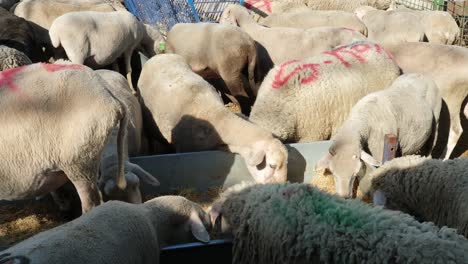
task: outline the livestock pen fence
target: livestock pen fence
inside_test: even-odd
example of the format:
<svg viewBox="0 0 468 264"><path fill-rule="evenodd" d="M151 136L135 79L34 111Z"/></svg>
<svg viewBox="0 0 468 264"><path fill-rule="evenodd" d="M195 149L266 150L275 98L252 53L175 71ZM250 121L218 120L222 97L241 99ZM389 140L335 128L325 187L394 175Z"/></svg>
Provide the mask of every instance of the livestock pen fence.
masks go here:
<svg viewBox="0 0 468 264"><path fill-rule="evenodd" d="M458 24L460 28L460 37L455 44L462 46L468 46L468 0L404 0L397 0L396 3L400 4L412 9L419 10L435 10L446 11L454 17Z"/></svg>
<svg viewBox="0 0 468 264"><path fill-rule="evenodd" d="M163 34L172 28L175 24L180 23L213 22L218 22L225 7L229 4L243 4L245 0L124 0L124 3L128 10L145 23L158 26L160 30Z"/></svg>

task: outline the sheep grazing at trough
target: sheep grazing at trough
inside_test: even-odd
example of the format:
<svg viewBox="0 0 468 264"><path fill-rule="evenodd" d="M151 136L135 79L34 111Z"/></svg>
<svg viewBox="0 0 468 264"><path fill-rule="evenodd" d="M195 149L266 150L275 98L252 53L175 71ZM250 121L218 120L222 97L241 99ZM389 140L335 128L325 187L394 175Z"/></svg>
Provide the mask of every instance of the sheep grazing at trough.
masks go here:
<svg viewBox="0 0 468 264"><path fill-rule="evenodd" d="M40 63L15 68L0 72L0 119L2 123L0 134L0 199L7 200L34 198L55 190L70 180L76 188L81 201L83 214L102 202L97 185L101 155L114 127L120 123L117 146L119 164L116 179L118 187L125 190L126 184L124 176L124 160L123 149L125 144L127 121L127 109L111 92L106 83L90 69L82 65L64 64L44 64Z"/></svg>
<svg viewBox="0 0 468 264"><path fill-rule="evenodd" d="M424 41L425 34L424 33L424 28L420 22L420 17L416 14L412 12L402 12L378 10L372 7L366 6L356 8L355 12L356 16L363 21L367 28L368 34L368 39L382 44L388 44L404 42L420 42Z"/></svg>
<svg viewBox="0 0 468 264"><path fill-rule="evenodd" d="M108 87L117 98L124 104L128 110L127 144L124 148L125 164L125 177L127 185L125 190L121 190L117 185L115 177L118 171L119 162L117 148L118 146L117 141L119 129L117 125L112 131L110 137L101 157L101 162L100 169L101 174L98 183L103 196L104 200L115 199L136 203L141 203L142 199L140 189L140 180L154 186L159 186L159 182L153 176L136 164L130 162L128 158L130 154L136 155L140 152L143 130L141 107L137 97L134 96L125 78L120 74L113 71L105 70L98 70L97 73L108 83Z"/></svg>
<svg viewBox="0 0 468 264"><path fill-rule="evenodd" d="M347 200L325 193L305 184L270 184L264 185L248 183L236 185L225 191L209 210L215 233L230 233L234 236L233 247L233 263L268 263L272 264L281 263L466 263L468 258L468 240L462 236L457 234L456 230L446 227L440 228L431 223L420 223L412 217L403 213L370 206L357 200Z"/></svg>
<svg viewBox="0 0 468 264"><path fill-rule="evenodd" d="M380 45L369 42L356 42L302 61L296 60L286 62L277 66L269 72L260 88L250 116L251 121L268 130L285 142L301 142L327 140L334 134L344 121L354 104L367 94L386 88L400 75L400 69L392 60L390 55Z"/></svg>
<svg viewBox="0 0 468 264"><path fill-rule="evenodd" d="M33 29L29 22L22 18L16 16L12 14L6 10L0 7L0 45L6 46L17 50L20 52L25 54L31 61L36 62L40 61L42 51L40 45L37 43L35 34Z"/></svg>
<svg viewBox="0 0 468 264"><path fill-rule="evenodd" d="M451 157L452 155L457 156L459 148L454 152L455 146L463 146L467 138L462 138L463 131L462 120L461 118L464 105L468 96L468 76L465 71L468 67L468 50L462 47L427 43L401 43L399 44L387 45L383 46L392 54L395 61L404 73L421 73L426 75L435 81L448 111L450 121L439 125L449 128L448 135L443 137L448 138L447 144L437 145L432 156L437 158L440 156L446 159Z"/></svg>
<svg viewBox="0 0 468 264"><path fill-rule="evenodd" d="M132 53L142 40L146 30L143 24L138 21L130 12L125 11L105 12L84 11L80 12L71 12L63 15L56 19L50 28L49 33L52 44L55 48L62 46L71 62L78 64L85 64L93 68L99 68L114 63L119 56L124 55L126 71L126 75L129 85L133 88L131 73L132 73L131 60Z"/></svg>
<svg viewBox="0 0 468 264"><path fill-rule="evenodd" d="M182 56L174 54L156 55L145 63L138 83L138 87L145 105L152 115L152 120L144 121L153 123L160 131L165 139L174 146L177 152L199 151L220 149L238 153L244 160L250 173L257 182L286 182L288 153L284 145L269 132L233 113L223 105L222 101L216 90L201 77L193 72Z"/></svg>
<svg viewBox="0 0 468 264"><path fill-rule="evenodd" d="M374 205L383 206L388 209L401 211L412 215L420 221L430 221L439 226L446 226L457 229L461 234L468 238L468 175L467 171L468 165L468 159L440 160L412 155L394 159L386 163L362 179L360 188L365 197L373 197Z"/></svg>
<svg viewBox="0 0 468 264"><path fill-rule="evenodd" d="M365 24L351 12L342 11L316 10L310 10L306 12L283 13L268 15L260 24L267 27L289 27L306 29L315 27L328 26L349 28L367 36L367 28Z"/></svg>
<svg viewBox="0 0 468 264"><path fill-rule="evenodd" d="M22 52L10 47L6 46L0 45L0 71L1 71L14 68L25 65L32 64L32 63L28 56L27 56Z"/></svg>
<svg viewBox="0 0 468 264"><path fill-rule="evenodd" d="M248 10L240 5L230 4L224 10L220 20L221 24L229 24L238 26L250 35L256 41L265 48L274 64L278 64L295 59L303 59L317 55L324 51L330 50L338 46L361 40L366 40L365 36L356 31L337 27L319 27L307 29L289 28L284 27L272 28L267 28L256 23L249 14Z"/></svg>
<svg viewBox="0 0 468 264"><path fill-rule="evenodd" d="M255 98L257 90L257 86L255 80L255 70L257 59L257 55L255 42L249 35L239 28L229 25L223 25L212 23L180 23L173 26L167 35L166 46L166 53L174 53L182 56L194 71L206 79L215 78L222 78L230 92L225 94L238 106L242 109L244 114L248 115Z"/></svg>
<svg viewBox="0 0 468 264"><path fill-rule="evenodd" d="M191 242L196 240L203 242L210 242L208 231L211 227L209 215L198 205L180 196L162 196L138 205L115 201L108 202L98 207L89 213L68 223L36 235L0 252L0 263L68 263L73 264L92 263L117 263L154 264L160 263L159 256L161 248L168 245ZM27 262L16 262L16 260L27 260Z"/></svg>
<svg viewBox="0 0 468 264"><path fill-rule="evenodd" d="M366 95L354 105L346 120L331 139L333 142L327 154L316 164L316 170L327 169L333 174L337 194L345 198L351 198L355 179L363 168L363 161L373 166L378 166L383 157L385 134L392 134L396 136L398 141L397 155L408 155L413 154L430 155L437 139L438 124L442 104L442 100L437 87L433 80L420 74L406 74L399 77L386 89Z"/></svg>

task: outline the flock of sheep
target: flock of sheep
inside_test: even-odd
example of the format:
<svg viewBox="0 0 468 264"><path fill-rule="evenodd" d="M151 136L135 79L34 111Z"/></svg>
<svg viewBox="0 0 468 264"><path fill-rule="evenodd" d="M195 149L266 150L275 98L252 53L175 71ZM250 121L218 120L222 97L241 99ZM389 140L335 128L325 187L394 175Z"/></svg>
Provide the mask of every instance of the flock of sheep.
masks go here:
<svg viewBox="0 0 468 264"><path fill-rule="evenodd" d="M245 1L247 6L269 16L263 17L238 4L226 5L218 23L179 23L163 34L154 26L142 23L119 2L100 0L0 0L0 200L33 199L50 193L61 210L69 210L71 205L62 186L68 182L73 184L81 201L82 217L29 238L0 253L0 263L159 263L159 250L163 246L194 241L210 242L210 232L234 236L233 263L303 263L310 262L341 263L468 263L468 160L454 157L456 148L463 148L463 125L468 117L468 49L452 45L459 38L460 30L451 15L442 11L417 11L398 6L389 0L274 0ZM131 156L216 149L237 153L242 157L255 182L236 185L223 192L206 213L199 205L180 196L162 196L142 203L140 183L159 185L157 178L129 160ZM284 143L330 140L333 145L314 167L333 174L335 194L328 194L307 184L288 183L288 152ZM394 134L398 140L397 158L382 164L385 134ZM138 51L150 58L139 71L131 57ZM234 113L225 106L228 101L238 106L242 113ZM356 184L362 196L353 196ZM370 197L374 205L359 201Z"/></svg>

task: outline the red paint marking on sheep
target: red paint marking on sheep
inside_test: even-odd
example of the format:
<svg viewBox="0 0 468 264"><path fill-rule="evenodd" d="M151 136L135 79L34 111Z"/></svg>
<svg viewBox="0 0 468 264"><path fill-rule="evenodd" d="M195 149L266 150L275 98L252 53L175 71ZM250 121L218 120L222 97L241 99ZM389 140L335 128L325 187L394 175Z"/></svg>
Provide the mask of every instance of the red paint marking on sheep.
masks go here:
<svg viewBox="0 0 468 264"><path fill-rule="evenodd" d="M11 90L16 92L19 91L19 87L15 84L14 79L16 75L27 67L28 66L22 66L18 67L6 70L0 72L0 88L4 86L5 86Z"/></svg>
<svg viewBox="0 0 468 264"><path fill-rule="evenodd" d="M381 54L382 52L386 52L384 53L386 54L388 58L393 59L393 55L389 52L386 50L381 46L377 44L374 44L377 52Z"/></svg>
<svg viewBox="0 0 468 264"><path fill-rule="evenodd" d="M355 53L360 51L356 50L356 52L352 51L349 47L345 46L346 47L341 47L331 51L327 51L323 53L326 54L333 56L339 60L345 67L351 67L352 65L350 62L346 61L342 55L344 53L349 54L356 58L360 63L364 63L366 62L364 58L357 53ZM361 45L368 45L366 44L358 44Z"/></svg>
<svg viewBox="0 0 468 264"><path fill-rule="evenodd" d="M287 66L293 63L299 62L299 60L291 60L280 65L278 70L275 76L272 84L272 88L275 89L280 87L287 83L292 77L300 72L307 69L311 70L308 75L300 79L300 84L307 84L315 81L319 78L320 74L319 68L320 64L311 63L301 64L297 65L292 71L286 74L284 72ZM382 54L384 51L388 57L391 58L391 54L390 54L380 46L376 44L359 43L353 45L340 47L334 50L330 51L323 52L323 54L327 54L332 56L336 58L342 64L347 68L352 67L352 64L343 57L343 54L349 54L353 56L360 63L366 63L366 59L361 55L375 47L376 52ZM326 64L331 64L334 62L331 60L325 60L321 63Z"/></svg>
<svg viewBox="0 0 468 264"><path fill-rule="evenodd" d="M264 7L265 9L268 13L272 13L271 4L271 0L247 0L244 5L249 9L252 7L258 8L259 9Z"/></svg>
<svg viewBox="0 0 468 264"><path fill-rule="evenodd" d="M42 66L46 71L51 72L55 72L60 70L69 69L82 69L82 65L74 64L47 64L41 63Z"/></svg>
<svg viewBox="0 0 468 264"><path fill-rule="evenodd" d="M300 79L300 83L303 84L307 84L314 81L318 79L320 73L318 69L319 64L304 64L298 65L288 74L284 76L283 77L283 73L286 67L291 64L300 61L298 60L294 60L283 63L278 67L280 67L274 78L274 80L272 84L272 88L275 89L282 86L286 83L295 75L299 72L304 70L307 69L311 70L310 74L307 77Z"/></svg>

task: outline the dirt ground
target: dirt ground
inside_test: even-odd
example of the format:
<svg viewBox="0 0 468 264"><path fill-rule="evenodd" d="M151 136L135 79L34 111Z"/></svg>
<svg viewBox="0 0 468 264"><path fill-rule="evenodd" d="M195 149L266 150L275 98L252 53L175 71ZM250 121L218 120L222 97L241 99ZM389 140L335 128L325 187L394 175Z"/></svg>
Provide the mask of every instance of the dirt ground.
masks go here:
<svg viewBox="0 0 468 264"><path fill-rule="evenodd" d="M0 205L0 247L7 247L41 232L52 228L67 222L73 219L72 215L61 212L50 197L39 200L33 200L21 202L16 205ZM203 193L197 192L192 189L184 189L176 190L170 194L183 196L190 200L198 203L206 210L219 195L221 188L213 188ZM146 201L154 197L145 197Z"/></svg>

